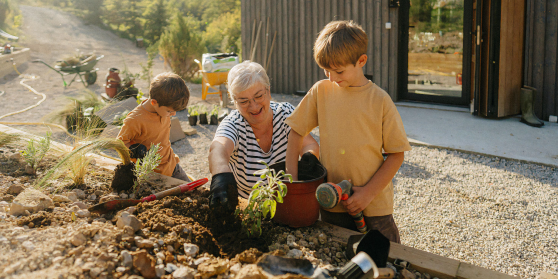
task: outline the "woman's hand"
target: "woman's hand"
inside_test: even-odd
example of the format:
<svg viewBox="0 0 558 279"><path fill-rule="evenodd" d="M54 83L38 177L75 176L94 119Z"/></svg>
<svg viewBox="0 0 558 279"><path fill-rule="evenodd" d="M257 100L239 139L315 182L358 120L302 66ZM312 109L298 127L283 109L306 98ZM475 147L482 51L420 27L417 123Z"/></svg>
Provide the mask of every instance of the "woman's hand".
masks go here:
<svg viewBox="0 0 558 279"><path fill-rule="evenodd" d="M213 175L212 178L210 188L209 206L212 208L217 208L221 207L225 209L233 212L238 204L238 195L237 184L234 175L230 172L226 173L221 173Z"/></svg>

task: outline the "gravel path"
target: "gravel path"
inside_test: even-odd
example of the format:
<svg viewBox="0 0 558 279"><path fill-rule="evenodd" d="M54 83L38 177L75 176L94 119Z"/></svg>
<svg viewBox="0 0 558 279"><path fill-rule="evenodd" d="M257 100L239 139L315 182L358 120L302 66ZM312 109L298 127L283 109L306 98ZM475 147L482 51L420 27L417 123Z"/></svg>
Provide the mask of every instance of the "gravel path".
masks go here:
<svg viewBox="0 0 558 279"><path fill-rule="evenodd" d="M543 271L558 275L558 169L451 151L415 146L406 156L405 161L395 179L395 218L401 232L403 244L437 254L524 278L534 278ZM97 84L89 88L99 94L103 92L102 83L107 68L122 63L121 52L131 70L139 71L139 63L146 60L144 51L135 48L131 42L119 38L107 31L81 24L75 17L48 9L21 6L25 21L26 37L22 40L33 48L33 58L39 58L52 62L73 51L77 48L87 51L94 49L107 56L97 65L105 72L100 72ZM63 96L72 95L83 88L79 83L63 90L59 75L42 65L30 64L23 68L24 73L41 74L41 79L27 83L50 96L40 108L8 118L2 121L32 121L63 105L61 101ZM174 151L180 156L181 164L187 172L197 178L210 176L207 160L209 146L216 129L214 125L195 126L198 134L172 144ZM37 101L20 97L28 93L18 82L17 76L12 75L0 81L0 88L6 91L0 103L0 111L11 111L28 106ZM207 101L201 101L200 85L189 85L192 92L191 103L215 104L219 99L214 96L208 97ZM295 105L301 100L299 96L274 94L273 98L278 101L288 101ZM161 62L156 60L154 74L165 71ZM42 134L45 129L39 128L21 127L27 131ZM181 121L187 121L186 111L176 114ZM148 84L140 80L138 85L145 90ZM314 130L314 136L319 140L319 130ZM63 37L54 38L53 33Z"/></svg>

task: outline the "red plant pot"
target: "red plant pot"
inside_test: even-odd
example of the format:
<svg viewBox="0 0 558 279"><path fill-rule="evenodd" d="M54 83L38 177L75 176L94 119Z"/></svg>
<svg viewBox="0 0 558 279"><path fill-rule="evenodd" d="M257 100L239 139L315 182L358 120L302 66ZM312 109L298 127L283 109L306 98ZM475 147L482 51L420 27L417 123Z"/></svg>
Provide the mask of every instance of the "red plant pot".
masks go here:
<svg viewBox="0 0 558 279"><path fill-rule="evenodd" d="M315 196L315 192L318 186L324 182L327 173L325 168L321 167L321 172L314 177L310 177L310 180L287 182L289 181L283 181L287 187L287 194L283 199L283 203L277 203L276 212L273 221L280 224L284 224L294 228L310 226L316 222L319 217L319 204ZM285 170L285 162L281 162L269 166L277 171L281 170Z"/></svg>

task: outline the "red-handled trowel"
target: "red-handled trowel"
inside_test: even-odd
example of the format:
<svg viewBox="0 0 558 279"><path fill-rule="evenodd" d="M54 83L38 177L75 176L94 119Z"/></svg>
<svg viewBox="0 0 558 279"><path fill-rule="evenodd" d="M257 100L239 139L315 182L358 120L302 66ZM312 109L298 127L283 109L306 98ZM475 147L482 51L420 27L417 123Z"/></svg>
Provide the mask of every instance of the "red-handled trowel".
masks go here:
<svg viewBox="0 0 558 279"><path fill-rule="evenodd" d="M115 200L109 201L92 206L88 210L93 213L98 213L103 214L123 209L132 206L137 205L138 203L156 200L167 196L178 195L187 191L190 191L208 182L208 178L204 178L195 181L172 188L143 198L138 200L134 199L119 200Z"/></svg>

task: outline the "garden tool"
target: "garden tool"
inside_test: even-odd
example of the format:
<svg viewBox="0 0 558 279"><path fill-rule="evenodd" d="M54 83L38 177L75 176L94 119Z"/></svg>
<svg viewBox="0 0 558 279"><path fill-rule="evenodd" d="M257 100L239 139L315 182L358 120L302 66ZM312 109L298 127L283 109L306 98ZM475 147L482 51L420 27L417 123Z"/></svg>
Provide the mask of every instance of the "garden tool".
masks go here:
<svg viewBox="0 0 558 279"><path fill-rule="evenodd" d="M336 206L343 200L347 200L353 192L352 189L353 186L351 182L347 180L343 180L341 183L336 184L329 182L320 184L316 191L316 197L320 205L325 208L328 209L334 208ZM358 230L363 233L367 233L367 227L364 218L363 214L364 213L360 212L355 215L351 215L355 223Z"/></svg>
<svg viewBox="0 0 558 279"><path fill-rule="evenodd" d="M123 209L137 204L143 202L153 201L167 196L178 195L187 191L191 191L200 186L208 182L208 178L204 178L186 184L180 185L170 189L157 193L151 195L138 200L137 199L115 200L109 201L92 206L88 210L93 213L98 213L102 214Z"/></svg>
<svg viewBox="0 0 558 279"><path fill-rule="evenodd" d="M386 268L390 247L390 241L382 234L377 230L371 230L363 236L361 235L354 235L349 238L347 245L346 253L347 258L351 258L351 261L344 266L338 273L337 278L348 278L346 279L361 278L365 275L368 278L393 278L395 274L394 270L390 268Z"/></svg>
<svg viewBox="0 0 558 279"><path fill-rule="evenodd" d="M537 118L534 112L534 102L536 93L536 89L528 86L524 86L521 90L520 96L521 110L522 114L521 121L522 122L530 126L536 127L540 127L544 125L544 122Z"/></svg>

